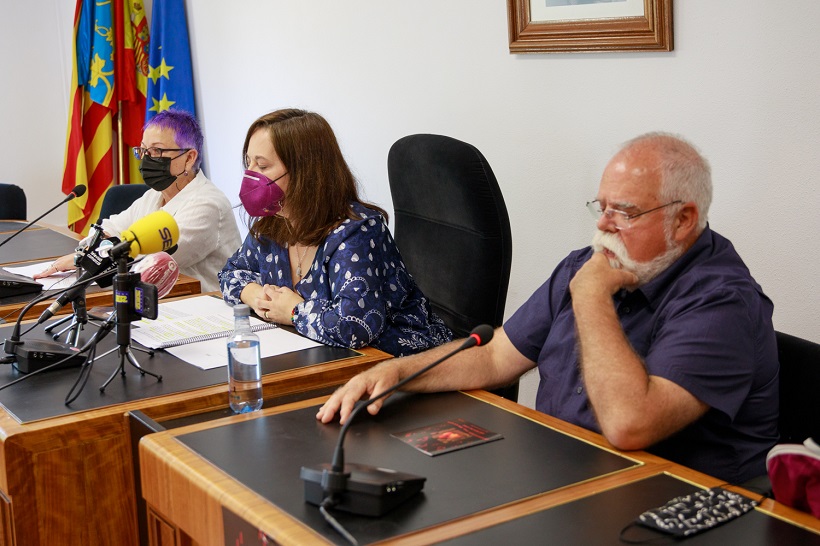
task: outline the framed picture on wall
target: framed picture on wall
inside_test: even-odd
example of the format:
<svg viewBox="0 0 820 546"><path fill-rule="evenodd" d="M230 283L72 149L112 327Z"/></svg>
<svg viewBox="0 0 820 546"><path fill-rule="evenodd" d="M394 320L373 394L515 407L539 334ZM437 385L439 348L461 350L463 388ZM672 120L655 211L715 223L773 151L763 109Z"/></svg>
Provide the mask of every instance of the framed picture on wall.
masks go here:
<svg viewBox="0 0 820 546"><path fill-rule="evenodd" d="M673 47L672 14L672 0L508 0L509 53L543 53L627 51L671 51Z"/></svg>

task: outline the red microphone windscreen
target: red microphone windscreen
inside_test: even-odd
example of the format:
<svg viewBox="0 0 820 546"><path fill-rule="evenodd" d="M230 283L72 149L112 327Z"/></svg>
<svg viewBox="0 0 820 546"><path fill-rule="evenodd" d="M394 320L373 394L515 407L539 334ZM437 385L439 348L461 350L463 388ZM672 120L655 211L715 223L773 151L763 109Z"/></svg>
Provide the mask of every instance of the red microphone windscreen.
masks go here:
<svg viewBox="0 0 820 546"><path fill-rule="evenodd" d="M179 269L178 265L172 257L166 252L158 252L147 256L134 266L133 271L139 273L142 281L148 283L156 285L159 299L166 296L172 289L179 276Z"/></svg>
<svg viewBox="0 0 820 546"><path fill-rule="evenodd" d="M492 338L494 333L494 329L490 326L486 324L482 324L474 328L471 332L470 336L476 340L476 345L486 345Z"/></svg>

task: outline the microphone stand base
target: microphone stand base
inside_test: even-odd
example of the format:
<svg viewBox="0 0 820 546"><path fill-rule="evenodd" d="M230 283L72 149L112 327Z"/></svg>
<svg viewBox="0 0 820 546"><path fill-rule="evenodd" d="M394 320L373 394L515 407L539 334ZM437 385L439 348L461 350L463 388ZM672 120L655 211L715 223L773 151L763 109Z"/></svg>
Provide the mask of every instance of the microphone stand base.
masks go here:
<svg viewBox="0 0 820 546"><path fill-rule="evenodd" d="M349 474L344 491L335 494L335 504L330 505L333 509L366 516L379 517L422 491L426 478L411 474L378 467L350 463L345 465L345 474ZM328 495L323 486L323 475L331 470L331 464L324 464L316 466L301 468L300 475L304 482L305 501L320 506Z"/></svg>
<svg viewBox="0 0 820 546"><path fill-rule="evenodd" d="M85 356L76 348L64 343L41 340L26 341L15 347L14 352L17 363L16 368L23 373L31 373L47 367L67 357L73 356L54 370L58 369L81 366L85 361Z"/></svg>
<svg viewBox="0 0 820 546"><path fill-rule="evenodd" d="M162 376L142 368L131 351L130 345L121 346L118 346L120 357L119 365L105 382L99 389L101 393L104 392L106 388L116 376L119 372L124 378L125 374L125 362L126 360L134 367L139 370L140 374L143 375L147 374L157 379L157 381L162 381ZM152 356L153 356L153 351L146 351ZM100 358L109 353L106 353L98 358Z"/></svg>

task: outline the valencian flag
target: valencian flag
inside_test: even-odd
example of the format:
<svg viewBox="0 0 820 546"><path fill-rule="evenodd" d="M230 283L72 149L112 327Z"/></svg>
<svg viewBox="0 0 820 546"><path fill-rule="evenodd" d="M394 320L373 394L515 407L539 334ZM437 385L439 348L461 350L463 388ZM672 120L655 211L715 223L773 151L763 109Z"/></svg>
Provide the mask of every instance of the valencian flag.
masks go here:
<svg viewBox="0 0 820 546"><path fill-rule="evenodd" d="M116 152L115 143L122 151L117 118L118 110L123 107L122 141L139 145L141 134L140 120L145 107L144 92L140 93L139 87L140 71L144 82L147 72L146 54L148 37L141 5L138 0L78 0L75 13L72 81L75 85L70 101L62 191L67 194L77 184L88 186L86 194L68 203L68 224L76 232L86 234L91 221L97 220L103 194L118 178L114 161L128 155Z"/></svg>
<svg viewBox="0 0 820 546"><path fill-rule="evenodd" d="M187 23L183 0L153 0L152 15L148 89L145 122L160 112L172 108L187 111L196 116L194 97L193 77Z"/></svg>

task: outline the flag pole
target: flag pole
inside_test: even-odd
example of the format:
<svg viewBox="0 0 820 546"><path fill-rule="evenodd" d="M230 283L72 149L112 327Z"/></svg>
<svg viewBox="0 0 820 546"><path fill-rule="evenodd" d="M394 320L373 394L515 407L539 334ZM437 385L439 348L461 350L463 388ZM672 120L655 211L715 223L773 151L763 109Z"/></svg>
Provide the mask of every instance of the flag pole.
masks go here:
<svg viewBox="0 0 820 546"><path fill-rule="evenodd" d="M119 185L123 184L124 177L123 154L122 120L122 106L121 101L117 101L118 110L117 115L117 138L118 160L118 177L114 185Z"/></svg>

